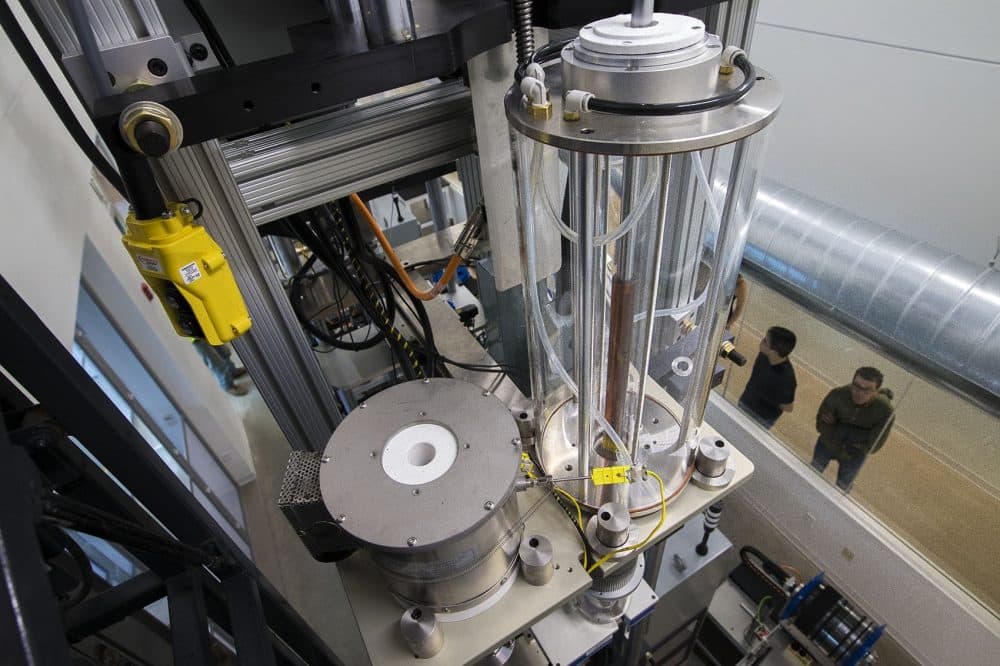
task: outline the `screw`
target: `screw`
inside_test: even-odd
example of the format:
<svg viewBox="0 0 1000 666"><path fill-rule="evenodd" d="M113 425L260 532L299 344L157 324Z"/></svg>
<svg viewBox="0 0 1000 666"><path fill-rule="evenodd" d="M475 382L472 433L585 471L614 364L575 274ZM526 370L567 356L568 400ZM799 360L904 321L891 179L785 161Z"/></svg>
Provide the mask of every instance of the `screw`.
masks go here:
<svg viewBox="0 0 1000 666"><path fill-rule="evenodd" d="M181 210L184 215L190 215L191 211L190 207L186 206L183 206Z"/></svg>
<svg viewBox="0 0 1000 666"><path fill-rule="evenodd" d="M482 392L482 396L487 397L491 395L490 391L489 390L485 390Z"/></svg>
<svg viewBox="0 0 1000 666"><path fill-rule="evenodd" d="M467 443L465 443L464 446L465 449L469 449L471 448L471 444Z"/></svg>
<svg viewBox="0 0 1000 666"><path fill-rule="evenodd" d="M336 524L340 524L344 522L346 519L346 515L344 514L340 514L333 519Z"/></svg>
<svg viewBox="0 0 1000 666"><path fill-rule="evenodd" d="M488 511L493 510L496 504L492 501L488 500L484 503L483 508Z"/></svg>
<svg viewBox="0 0 1000 666"><path fill-rule="evenodd" d="M423 385L424 383L425 385L430 383L430 379L428 378L424 378L422 381Z"/></svg>
<svg viewBox="0 0 1000 666"><path fill-rule="evenodd" d="M411 493L415 496L420 494L420 490L418 489L414 489Z"/></svg>
<svg viewBox="0 0 1000 666"><path fill-rule="evenodd" d="M159 58L152 58L147 63L147 69L153 76L162 77L168 73L168 66L165 61Z"/></svg>
<svg viewBox="0 0 1000 666"><path fill-rule="evenodd" d="M516 437L512 439L511 444L514 446L520 446L522 442L520 437Z"/></svg>
<svg viewBox="0 0 1000 666"><path fill-rule="evenodd" d="M416 537L409 537L406 542L409 547L412 547L416 545L417 541Z"/></svg>
<svg viewBox="0 0 1000 666"><path fill-rule="evenodd" d="M303 537L306 535L306 531L304 530L300 530L297 532L298 536Z"/></svg>
<svg viewBox="0 0 1000 666"><path fill-rule="evenodd" d="M170 219L172 215L170 211L169 210L165 210L161 213L161 217L164 219Z"/></svg>
<svg viewBox="0 0 1000 666"><path fill-rule="evenodd" d="M201 62L207 59L209 54L206 46L200 43L192 43L189 49L188 54L193 60Z"/></svg>
<svg viewBox="0 0 1000 666"><path fill-rule="evenodd" d="M418 415L421 417L422 417L426 416L426 412L424 411L420 411Z"/></svg>
<svg viewBox="0 0 1000 666"><path fill-rule="evenodd" d="M328 456L323 456L321 459L321 463L327 463L330 461L330 457Z"/></svg>
<svg viewBox="0 0 1000 666"><path fill-rule="evenodd" d="M365 409L367 408L367 404L365 403L363 403L359 405L360 410L361 409Z"/></svg>
<svg viewBox="0 0 1000 666"><path fill-rule="evenodd" d="M370 455L371 458L376 458L378 454L377 453L376 451L371 451L369 455Z"/></svg>

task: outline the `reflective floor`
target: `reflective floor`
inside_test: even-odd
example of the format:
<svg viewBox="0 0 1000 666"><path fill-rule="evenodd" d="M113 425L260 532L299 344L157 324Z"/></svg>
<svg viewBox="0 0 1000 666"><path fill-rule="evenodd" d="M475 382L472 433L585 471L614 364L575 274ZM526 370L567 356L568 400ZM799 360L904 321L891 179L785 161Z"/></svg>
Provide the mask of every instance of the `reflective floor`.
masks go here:
<svg viewBox="0 0 1000 666"><path fill-rule="evenodd" d="M807 463L816 440L815 415L821 400L832 387L849 383L854 369L865 364L881 367L894 394L898 420L882 450L867 460L850 494L854 499L997 613L1000 608L1000 571L992 554L1000 550L1000 478L997 468L1000 463L1000 424L992 417L882 359L871 350L830 329L787 300L753 283L748 306L741 323L736 324L737 346L751 361L745 368L731 367L722 388L727 399L735 403L745 387L760 339L769 326L780 325L795 331L800 341L791 358L799 383L793 412L781 417L771 432ZM836 477L836 462L831 463L824 475L832 484Z"/></svg>

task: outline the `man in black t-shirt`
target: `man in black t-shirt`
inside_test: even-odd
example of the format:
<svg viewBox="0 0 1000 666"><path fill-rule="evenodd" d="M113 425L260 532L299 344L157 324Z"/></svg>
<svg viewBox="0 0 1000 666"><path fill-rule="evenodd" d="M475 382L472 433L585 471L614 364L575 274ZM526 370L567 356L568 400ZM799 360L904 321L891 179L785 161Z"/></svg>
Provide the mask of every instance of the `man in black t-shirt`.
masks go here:
<svg viewBox="0 0 1000 666"><path fill-rule="evenodd" d="M796 335L786 328L776 326L769 329L760 344L758 356L755 361L750 378L739 400L739 406L750 414L766 428L770 429L782 413L792 411L797 383L794 370L788 358L796 343Z"/></svg>

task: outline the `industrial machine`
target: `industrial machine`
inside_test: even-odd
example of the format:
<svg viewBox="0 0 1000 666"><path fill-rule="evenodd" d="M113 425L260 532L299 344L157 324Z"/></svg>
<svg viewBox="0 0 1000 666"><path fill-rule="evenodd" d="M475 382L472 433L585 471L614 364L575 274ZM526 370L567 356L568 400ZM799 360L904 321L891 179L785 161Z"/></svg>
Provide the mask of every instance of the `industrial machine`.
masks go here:
<svg viewBox="0 0 1000 666"><path fill-rule="evenodd" d="M718 362L739 361L725 341L725 326L755 197L766 131L782 103L779 84L744 53L755 3L532 3L527 0L311 3L314 20L287 27L291 51L238 65L200 2L183 2L200 31L173 35L159 10L175 3L115 0L86 3L34 0L23 7L71 76L117 166L116 170L65 113L62 119L101 172L131 203L124 244L182 335L234 343L293 450L277 502L311 555L338 568L372 663L631 663L647 659L647 633L660 608L692 612L659 613L667 639L697 633L709 580L722 571L725 548L709 547L724 495L751 476L753 464L703 420ZM55 107L66 107L5 4L3 26ZM237 657L260 653L259 627L277 617L269 587L261 617L232 623ZM314 664L301 652L309 634L293 626L294 641L271 629L286 650ZM200 549L193 557L217 577L233 563ZM424 206L433 222L424 230L410 211ZM253 601L255 593L233 586L232 595ZM552 40L535 49L537 28Z"/></svg>

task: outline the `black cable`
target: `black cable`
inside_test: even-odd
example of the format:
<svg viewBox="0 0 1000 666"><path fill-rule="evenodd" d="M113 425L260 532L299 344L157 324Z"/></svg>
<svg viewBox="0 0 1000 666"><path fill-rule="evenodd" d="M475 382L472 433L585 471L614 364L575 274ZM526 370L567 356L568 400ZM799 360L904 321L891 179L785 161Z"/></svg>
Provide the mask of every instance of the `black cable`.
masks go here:
<svg viewBox="0 0 1000 666"><path fill-rule="evenodd" d="M559 54L566 45L572 42L576 38L570 38L549 43L535 50L530 60L530 63L541 64ZM529 63L523 63L518 66L515 71L515 79L519 84L523 77Z"/></svg>
<svg viewBox="0 0 1000 666"><path fill-rule="evenodd" d="M184 0L184 4L200 27L220 63L223 67L230 68L235 67L235 62L232 57L214 23L202 5L198 0Z"/></svg>
<svg viewBox="0 0 1000 666"><path fill-rule="evenodd" d="M361 342L346 342L324 330L302 311L301 306L303 281L319 256L313 254L292 278L290 282L289 298L293 310L301 325L313 336L334 348L350 351L359 351L371 348L381 343L385 335L379 330L378 334Z"/></svg>
<svg viewBox="0 0 1000 666"><path fill-rule="evenodd" d="M92 141L72 110L23 31L7 3L0 3L0 23L37 84L56 113L65 128L96 169L123 197L128 198L125 186L117 171Z"/></svg>
<svg viewBox="0 0 1000 666"><path fill-rule="evenodd" d="M409 379L415 378L418 373L419 365L415 368L402 344L405 341L386 316L386 311L379 312L374 305L376 300L369 294L355 277L345 267L342 259L338 254L331 241L312 229L308 221L300 216L293 216L290 220L290 225L298 235L300 240L316 254L324 263L338 274L354 295L372 322L385 333L393 352L400 361L405 376Z"/></svg>
<svg viewBox="0 0 1000 666"><path fill-rule="evenodd" d="M58 601L61 608L69 608L77 605L88 596L93 586L93 570L89 559L80 546L65 530L57 526L42 523L38 527L38 534L41 542L51 548L50 552L57 550L56 554L66 551L73 560L78 572L78 584L68 595ZM50 559L47 554L46 559Z"/></svg>
<svg viewBox="0 0 1000 666"><path fill-rule="evenodd" d="M744 564L779 595L787 597L782 587L790 576L779 565L753 546L745 545L740 550L740 557ZM747 556L752 555L761 561L760 567Z"/></svg>
<svg viewBox="0 0 1000 666"><path fill-rule="evenodd" d="M109 513L61 495L51 494L42 499L42 512L45 517L56 524L124 545L129 546L152 553L160 554L192 564L214 565L219 563L219 558L210 554L203 550L173 539L163 537L136 524Z"/></svg>
<svg viewBox="0 0 1000 666"><path fill-rule="evenodd" d="M591 111L629 115L650 116L665 116L707 111L736 103L751 90L756 80L756 72L746 55L741 53L734 58L733 63L744 73L744 79L736 89L722 94L698 100L683 102L656 104L623 102L591 98L586 107Z"/></svg>

